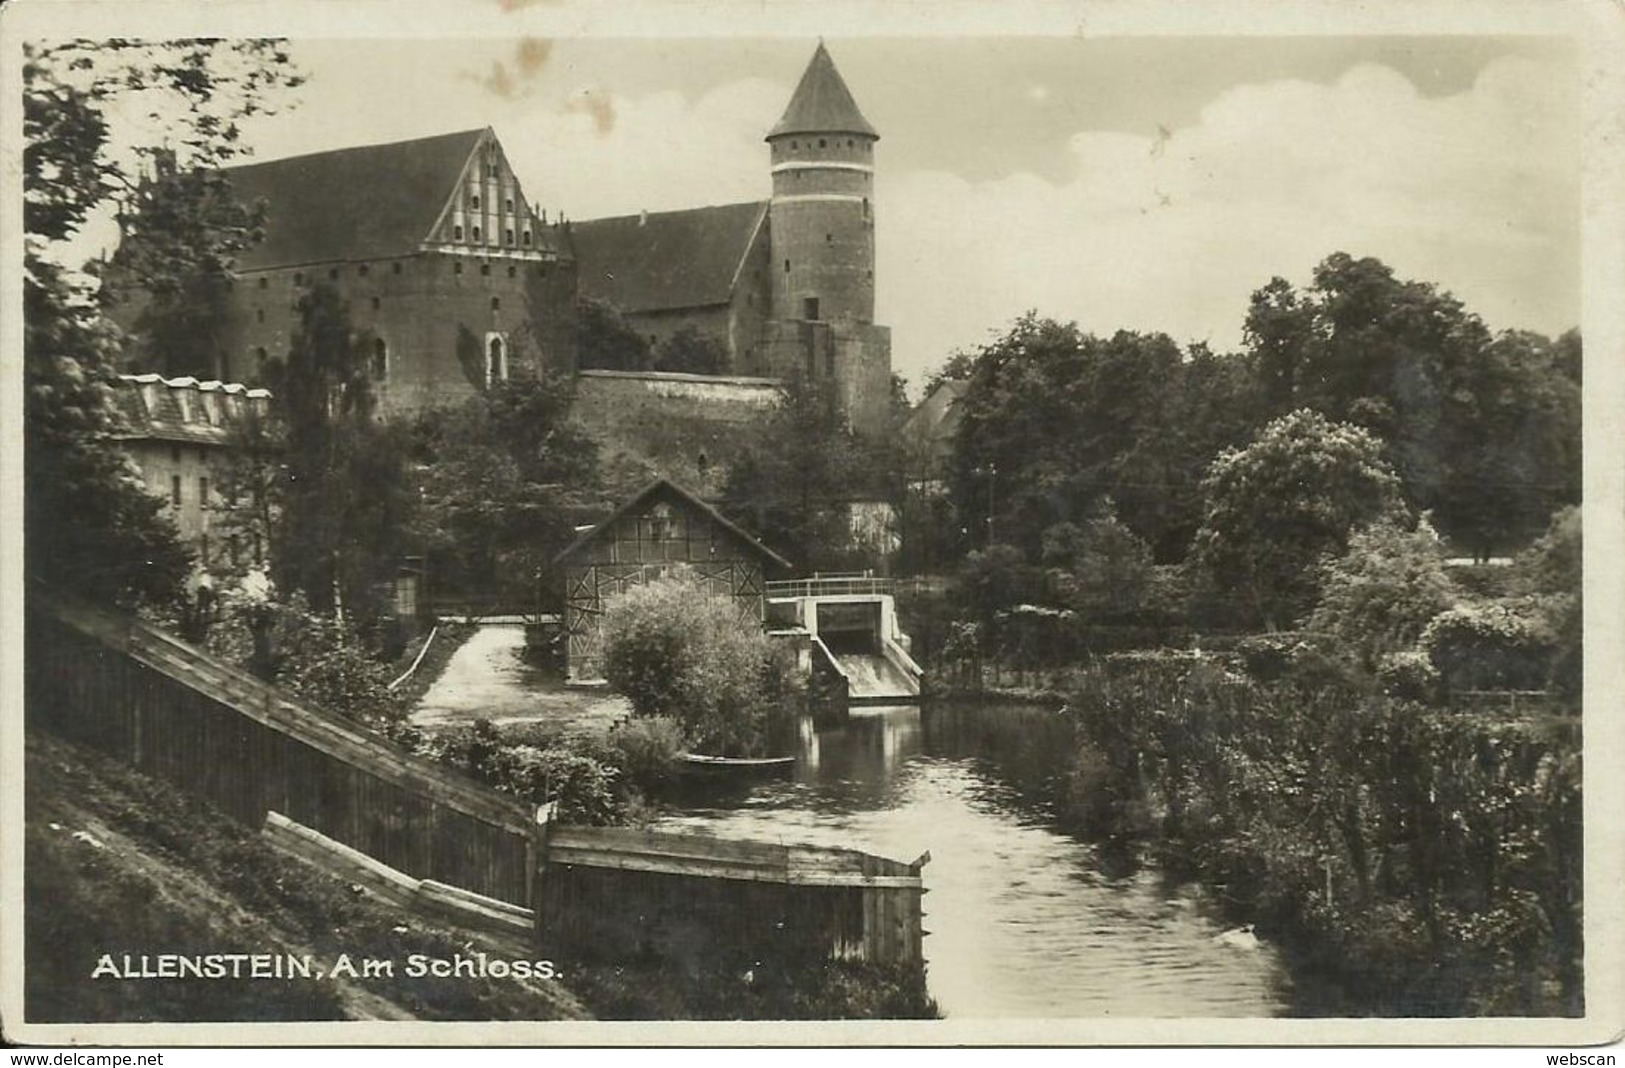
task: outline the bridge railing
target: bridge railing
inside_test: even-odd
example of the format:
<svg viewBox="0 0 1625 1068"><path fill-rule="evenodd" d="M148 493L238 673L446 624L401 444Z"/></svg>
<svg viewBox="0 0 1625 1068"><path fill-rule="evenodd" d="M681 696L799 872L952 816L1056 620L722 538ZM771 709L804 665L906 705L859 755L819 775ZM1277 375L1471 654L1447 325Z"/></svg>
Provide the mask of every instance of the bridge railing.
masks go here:
<svg viewBox="0 0 1625 1068"><path fill-rule="evenodd" d="M799 598L829 596L869 596L886 595L892 593L892 579L858 573L852 574L820 574L800 579L769 581L764 585L767 598Z"/></svg>

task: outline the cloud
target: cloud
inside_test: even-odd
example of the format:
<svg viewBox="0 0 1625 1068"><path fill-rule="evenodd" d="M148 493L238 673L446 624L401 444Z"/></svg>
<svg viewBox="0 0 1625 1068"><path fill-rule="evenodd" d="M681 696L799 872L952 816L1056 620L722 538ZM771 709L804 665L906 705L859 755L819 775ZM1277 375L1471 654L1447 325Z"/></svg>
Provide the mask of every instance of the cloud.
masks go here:
<svg viewBox="0 0 1625 1068"><path fill-rule="evenodd" d="M1278 273L1302 284L1315 264L1335 250L1380 257L1403 276L1439 283L1496 327L1525 327L1556 333L1578 319L1578 127L1576 91L1561 75L1525 59L1489 63L1469 92L1429 100L1388 67L1357 65L1330 86L1290 81L1236 87L1210 102L1193 125L1139 136L1082 130L1069 140L1076 172L1065 182L1047 182L1027 174L973 183L942 173L893 173L877 158L880 312L894 326L895 365L915 378L956 348L980 344L1028 307L1101 333L1123 328L1166 331L1180 341L1207 340L1220 348L1236 347L1249 293Z"/></svg>

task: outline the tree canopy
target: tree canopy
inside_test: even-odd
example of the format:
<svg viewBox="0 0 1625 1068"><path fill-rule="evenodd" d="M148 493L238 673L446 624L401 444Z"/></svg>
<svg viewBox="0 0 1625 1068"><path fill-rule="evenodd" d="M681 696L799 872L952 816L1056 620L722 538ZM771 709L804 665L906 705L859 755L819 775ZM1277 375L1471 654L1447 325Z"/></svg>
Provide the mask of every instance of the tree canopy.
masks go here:
<svg viewBox="0 0 1625 1068"><path fill-rule="evenodd" d="M1203 484L1206 511L1195 544L1197 562L1211 583L1240 595L1242 617L1274 629L1293 622L1314 603L1317 594L1316 567L1322 556L1345 553L1351 532L1402 508L1399 479L1383 459L1380 442L1359 426L1332 422L1318 412L1301 410L1275 420L1247 447L1221 453L1214 461Z"/></svg>
<svg viewBox="0 0 1625 1068"><path fill-rule="evenodd" d="M75 240L87 222L134 194L139 187L138 162L157 150L153 144L127 145L127 132L115 129L120 110L149 104L172 149L185 154L188 167L210 168L240 153L239 121L266 110L279 92L300 82L280 41L242 38L141 42L118 39L24 45L23 74L25 489L29 571L50 584L104 599L164 600L172 597L191 562L156 500L148 495L112 436L122 427L113 400L122 337L103 314L103 295L94 276L73 263ZM220 253L206 234L195 246L204 256Z"/></svg>

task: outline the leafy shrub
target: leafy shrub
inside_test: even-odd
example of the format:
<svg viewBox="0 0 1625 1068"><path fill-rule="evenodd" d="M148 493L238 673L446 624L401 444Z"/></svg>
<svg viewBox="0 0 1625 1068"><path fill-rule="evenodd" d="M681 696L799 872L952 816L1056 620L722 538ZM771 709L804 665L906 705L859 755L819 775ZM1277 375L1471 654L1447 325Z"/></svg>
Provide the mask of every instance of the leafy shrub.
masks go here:
<svg viewBox="0 0 1625 1068"><path fill-rule="evenodd" d="M1504 602L1464 605L1442 612L1425 627L1420 644L1450 690L1514 689L1539 689L1546 683L1556 640L1533 602Z"/></svg>
<svg viewBox="0 0 1625 1068"><path fill-rule="evenodd" d="M1430 703L1437 699L1440 683L1440 675L1427 653L1415 650L1387 653L1377 664L1377 677L1384 694L1397 699Z"/></svg>
<svg viewBox="0 0 1625 1068"><path fill-rule="evenodd" d="M767 752L803 689L791 652L774 644L731 598L714 595L689 569L681 569L670 577L633 589L608 601L604 621L605 675L612 687L629 698L637 716L667 715L680 723L688 739L703 752L724 756L759 756Z"/></svg>
<svg viewBox="0 0 1625 1068"><path fill-rule="evenodd" d="M471 727L442 731L422 751L500 790L534 805L557 800L559 820L571 823L609 824L623 821L626 803L622 790L622 774L613 757L592 744L568 737L551 725L528 724L511 728L498 728L482 718Z"/></svg>
<svg viewBox="0 0 1625 1068"><path fill-rule="evenodd" d="M686 748L682 728L674 718L663 716L633 717L616 726L609 736L609 744L616 752L627 780L645 793L654 793L671 782L677 756Z"/></svg>
<svg viewBox="0 0 1625 1068"><path fill-rule="evenodd" d="M1437 536L1424 523L1412 532L1383 521L1351 535L1347 552L1326 562L1321 568L1320 599L1305 627L1334 638L1341 649L1369 669L1385 654L1412 647L1429 621L1456 603L1460 596L1443 567Z"/></svg>

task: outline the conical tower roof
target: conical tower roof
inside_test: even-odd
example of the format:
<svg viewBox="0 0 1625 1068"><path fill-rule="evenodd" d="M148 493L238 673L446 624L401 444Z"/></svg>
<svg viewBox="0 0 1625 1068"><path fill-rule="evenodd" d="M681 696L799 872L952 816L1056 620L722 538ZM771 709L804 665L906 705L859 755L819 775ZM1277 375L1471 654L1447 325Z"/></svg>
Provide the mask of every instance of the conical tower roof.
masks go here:
<svg viewBox="0 0 1625 1068"><path fill-rule="evenodd" d="M782 118L766 137L770 141L778 137L800 133L849 133L879 139L878 133L863 116L821 40L800 81Z"/></svg>

